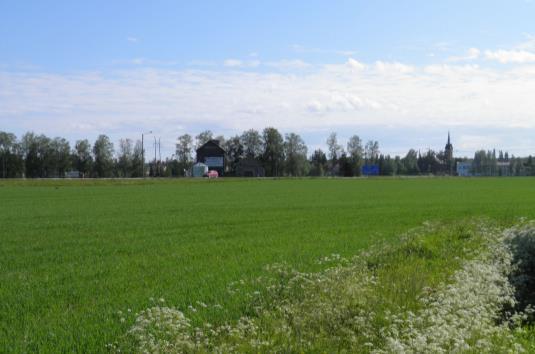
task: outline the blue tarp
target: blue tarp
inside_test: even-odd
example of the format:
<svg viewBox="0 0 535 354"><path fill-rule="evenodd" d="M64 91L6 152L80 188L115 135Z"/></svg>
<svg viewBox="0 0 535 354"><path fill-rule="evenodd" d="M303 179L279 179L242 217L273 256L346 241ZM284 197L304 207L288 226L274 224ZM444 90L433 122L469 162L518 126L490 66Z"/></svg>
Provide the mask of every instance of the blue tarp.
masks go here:
<svg viewBox="0 0 535 354"><path fill-rule="evenodd" d="M379 166L377 165L366 165L362 166L362 175L367 176L375 176L379 175Z"/></svg>

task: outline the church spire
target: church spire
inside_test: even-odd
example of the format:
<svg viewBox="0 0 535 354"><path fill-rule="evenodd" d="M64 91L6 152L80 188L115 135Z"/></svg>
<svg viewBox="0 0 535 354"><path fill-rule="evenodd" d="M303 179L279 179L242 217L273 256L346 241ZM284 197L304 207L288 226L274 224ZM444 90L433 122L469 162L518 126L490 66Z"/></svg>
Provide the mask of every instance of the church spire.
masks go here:
<svg viewBox="0 0 535 354"><path fill-rule="evenodd" d="M445 157L445 161L446 165L449 170L449 174L452 175L453 173L454 162L453 157L453 145L451 144L450 133L448 130L448 138L444 153Z"/></svg>

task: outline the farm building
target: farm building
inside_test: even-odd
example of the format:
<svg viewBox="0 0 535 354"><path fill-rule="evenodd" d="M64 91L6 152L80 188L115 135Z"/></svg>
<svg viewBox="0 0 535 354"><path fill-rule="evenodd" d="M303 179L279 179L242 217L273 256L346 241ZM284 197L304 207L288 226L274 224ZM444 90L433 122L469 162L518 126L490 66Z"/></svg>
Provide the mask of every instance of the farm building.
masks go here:
<svg viewBox="0 0 535 354"><path fill-rule="evenodd" d="M463 177L467 177L472 176L472 162L457 162L456 169L457 175Z"/></svg>
<svg viewBox="0 0 535 354"><path fill-rule="evenodd" d="M236 176L243 177L265 177L265 170L261 163L258 160L250 158L246 158L239 161L236 166Z"/></svg>
<svg viewBox="0 0 535 354"><path fill-rule="evenodd" d="M210 140L196 150L196 163L203 163L207 166L209 170L214 170L218 172L219 176L223 176L225 168L225 151L219 144L219 140Z"/></svg>

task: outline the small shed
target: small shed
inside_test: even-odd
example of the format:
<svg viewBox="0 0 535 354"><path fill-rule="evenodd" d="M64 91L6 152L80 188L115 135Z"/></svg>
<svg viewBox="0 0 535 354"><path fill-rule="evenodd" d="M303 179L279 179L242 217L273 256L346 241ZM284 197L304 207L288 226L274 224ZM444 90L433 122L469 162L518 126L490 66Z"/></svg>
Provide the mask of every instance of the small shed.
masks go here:
<svg viewBox="0 0 535 354"><path fill-rule="evenodd" d="M197 163L193 165L192 170L192 176L195 177L203 177L208 171L208 167L206 164L202 163Z"/></svg>
<svg viewBox="0 0 535 354"><path fill-rule="evenodd" d="M265 177L265 170L261 163L258 160L250 158L246 158L239 161L236 166L236 176L243 177Z"/></svg>
<svg viewBox="0 0 535 354"><path fill-rule="evenodd" d="M207 142L201 146L196 150L196 157L197 163L202 163L206 165L209 170L213 170L217 171L219 176L223 176L225 168L225 150L219 145L219 141L211 139Z"/></svg>
<svg viewBox="0 0 535 354"><path fill-rule="evenodd" d="M72 170L65 173L65 175L66 178L79 178L81 177L81 173L80 172L75 170Z"/></svg>

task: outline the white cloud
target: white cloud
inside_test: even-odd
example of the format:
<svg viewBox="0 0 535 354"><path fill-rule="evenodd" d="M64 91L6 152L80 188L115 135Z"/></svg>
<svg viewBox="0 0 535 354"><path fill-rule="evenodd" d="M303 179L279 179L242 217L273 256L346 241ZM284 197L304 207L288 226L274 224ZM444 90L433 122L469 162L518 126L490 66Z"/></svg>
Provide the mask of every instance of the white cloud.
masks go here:
<svg viewBox="0 0 535 354"><path fill-rule="evenodd" d="M358 52L354 50L338 50L334 53L343 56L349 57L351 56L355 56Z"/></svg>
<svg viewBox="0 0 535 354"><path fill-rule="evenodd" d="M470 60L476 59L479 58L480 52L481 51L477 48L470 48L468 51L466 58Z"/></svg>
<svg viewBox="0 0 535 354"><path fill-rule="evenodd" d="M486 77L490 78L491 73L482 70L479 65L474 64L470 65L456 65L446 64L436 65L437 64L425 66L423 69L424 72L438 78L439 77L444 77L449 78L456 77L459 79L463 77L469 76L473 78L477 76L485 75Z"/></svg>
<svg viewBox="0 0 535 354"><path fill-rule="evenodd" d="M126 38L128 42L134 43L138 42L138 38L136 37L130 36Z"/></svg>
<svg viewBox="0 0 535 354"><path fill-rule="evenodd" d="M291 50L297 53L313 53L334 54L336 55L348 57L356 55L358 52L355 50L342 50L324 49L313 47L307 47L300 44L294 44L290 46Z"/></svg>
<svg viewBox="0 0 535 354"><path fill-rule="evenodd" d="M459 56L453 56L447 59L447 61L451 62L470 61L478 59L480 57L481 51L477 48L469 48L465 55Z"/></svg>
<svg viewBox="0 0 535 354"><path fill-rule="evenodd" d="M364 70L366 67L366 65L352 58L349 58L347 61L347 65L352 68L356 70Z"/></svg>
<svg viewBox="0 0 535 354"><path fill-rule="evenodd" d="M344 92L338 92L334 92L324 93L320 100L315 100L308 103L305 106L308 112L325 114L329 113L352 112L378 109L381 107L379 103L368 98L364 98L355 94Z"/></svg>
<svg viewBox="0 0 535 354"><path fill-rule="evenodd" d="M535 62L535 53L529 51L523 50L518 50L501 50L491 51L489 50L485 51L485 55L486 59L490 60L494 60L499 62L503 64L516 63L530 63Z"/></svg>
<svg viewBox="0 0 535 354"><path fill-rule="evenodd" d="M455 44L449 41L439 41L441 42L437 42L434 44L434 48L438 51L444 52L451 51Z"/></svg>
<svg viewBox="0 0 535 354"><path fill-rule="evenodd" d="M247 67L257 67L262 63L258 60L250 60L252 61L246 61L245 64Z"/></svg>
<svg viewBox="0 0 535 354"><path fill-rule="evenodd" d="M408 74L414 72L415 68L412 66L404 64L397 62L389 62L377 61L375 64L375 68L378 73L386 75L391 74Z"/></svg>
<svg viewBox="0 0 535 354"><path fill-rule="evenodd" d="M525 39L525 40L515 46L515 49L521 50L534 51L535 51L535 36L531 34L527 33L525 35L524 33Z"/></svg>
<svg viewBox="0 0 535 354"><path fill-rule="evenodd" d="M248 61L234 61L229 63L234 70L212 68L201 70L162 68L147 69L142 67L108 73L62 74L0 71L0 125L5 130L15 127L55 135L71 136L81 131L85 134L114 133L127 135L129 131L160 130L161 140L176 137L180 129L201 130L193 127L209 128L215 131L240 131L250 128L260 129L269 125L285 130L302 131L353 127L356 131L365 126L379 126L418 131L425 135L429 127L493 127L497 129L535 129L535 102L532 98L535 87L535 66L503 67L449 64L445 65L413 66L402 63L381 61L371 64L365 64L353 59L337 64L309 67L303 71L278 71L266 65L254 71Z"/></svg>
<svg viewBox="0 0 535 354"><path fill-rule="evenodd" d="M174 65L180 64L176 61L172 61L158 60L143 58L135 58L127 62L135 65L144 66L176 66Z"/></svg>
<svg viewBox="0 0 535 354"><path fill-rule="evenodd" d="M224 66L229 67L239 67L243 65L243 63L241 60L235 59L228 59L224 61Z"/></svg>
<svg viewBox="0 0 535 354"><path fill-rule="evenodd" d="M299 59L295 59L291 60L285 60L266 62L265 65L269 67L277 68L282 69L302 69L309 68L313 65L311 64Z"/></svg>
<svg viewBox="0 0 535 354"><path fill-rule="evenodd" d="M494 136L481 135L467 134L462 134L457 138L456 143L456 148L466 151L473 151L483 149L489 149L492 147L499 146L502 140Z"/></svg>
<svg viewBox="0 0 535 354"><path fill-rule="evenodd" d="M243 67L247 67L252 68L257 67L262 63L258 60L254 60L246 61L235 59L228 59L223 62L225 67L238 68Z"/></svg>
<svg viewBox="0 0 535 354"><path fill-rule="evenodd" d="M188 63L189 66L212 67L217 65L217 63L213 61L203 60L193 60L189 62Z"/></svg>

